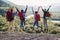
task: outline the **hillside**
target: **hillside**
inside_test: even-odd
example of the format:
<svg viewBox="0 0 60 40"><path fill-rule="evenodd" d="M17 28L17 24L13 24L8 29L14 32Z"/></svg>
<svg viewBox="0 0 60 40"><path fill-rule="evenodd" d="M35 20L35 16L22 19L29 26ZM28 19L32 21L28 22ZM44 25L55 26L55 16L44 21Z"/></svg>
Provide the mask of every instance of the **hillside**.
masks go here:
<svg viewBox="0 0 60 40"><path fill-rule="evenodd" d="M10 5L5 2L1 0L0 1L0 7L10 7L12 5Z"/></svg>
<svg viewBox="0 0 60 40"><path fill-rule="evenodd" d="M1 16L1 15L5 15L5 13L6 9L4 8L5 9L0 9L0 31L7 31L8 27L8 23L7 25L8 21L7 23L6 18ZM40 28L35 27L34 31L33 29L32 31L32 27L34 20L33 18L29 18L31 19L27 19L26 22L26 30L25 31L29 33L41 33L41 32ZM60 34L60 30L59 32L60 28L59 30L60 26L56 26L55 23L52 23L51 20L48 20L48 29L49 27L48 33L51 34ZM15 21L14 27L15 25L14 29L15 27L15 31L18 31L18 26L19 28L20 22L19 17L16 16ZM0 2L1 7L10 7L9 4L1 0L0 0L1 4ZM41 24L44 29L43 20L43 19L41 19L40 26ZM19 32L24 32L24 30L20 30ZM26 14L29 15L32 13L30 12L28 13ZM4 6L2 6L3 3ZM56 17L55 15L54 17ZM6 6L7 5L9 6ZM12 6L12 5L11 4L11 6ZM20 7L19 6L19 8L20 8ZM53 13L53 15L54 15L54 14ZM59 24L60 24L60 23L59 22Z"/></svg>
<svg viewBox="0 0 60 40"><path fill-rule="evenodd" d="M10 5L5 2L1 0L0 1L0 15L5 16L5 11L9 8L7 7L11 7L11 5Z"/></svg>

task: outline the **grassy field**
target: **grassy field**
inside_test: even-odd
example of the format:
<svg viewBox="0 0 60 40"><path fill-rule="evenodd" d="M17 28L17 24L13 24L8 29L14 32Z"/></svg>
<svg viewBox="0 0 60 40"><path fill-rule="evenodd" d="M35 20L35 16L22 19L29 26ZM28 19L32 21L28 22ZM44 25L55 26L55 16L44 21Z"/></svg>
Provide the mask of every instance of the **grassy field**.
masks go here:
<svg viewBox="0 0 60 40"><path fill-rule="evenodd" d="M24 32L23 29L18 32L21 32L34 33L44 33L40 31L42 30L41 29L36 27L35 28L33 31L31 28L33 24L34 20L33 18L29 18L31 19L27 19L26 22L26 30ZM51 34L60 34L60 26L54 25L58 23L54 23L50 21L52 20L48 20L48 33ZM0 14L0 31L6 32L7 30L8 32L8 22L7 22L5 17L2 17ZM15 33L16 31L17 33L19 28L21 27L19 27L20 23L19 17L16 16L14 22ZM6 11L7 9L11 7L12 6L8 4L2 1L1 0L1 4L0 11L2 8L2 11ZM60 13L56 14L58 13L51 13L53 18L54 17L60 18ZM43 19L41 19L42 20L38 23L43 27L44 30ZM27 15L31 15L30 11L29 13L28 11ZM41 16L43 16L43 13L40 13ZM2 4L3 2L3 6ZM60 24L59 22L58 24ZM2 14L2 13L1 12L1 14Z"/></svg>
<svg viewBox="0 0 60 40"><path fill-rule="evenodd" d="M23 32L32 33L44 33L40 31L42 30L41 29L36 27L35 28L33 31L31 28L33 24L34 20L33 18L29 18L31 19L27 19L26 22L26 30L24 32L23 29L19 31L19 32ZM48 33L51 34L60 34L60 27L55 25L55 23L52 23L49 19L48 22ZM2 17L0 14L0 31L6 32L8 28L8 22L7 22L5 17ZM15 32L18 32L18 31L20 23L19 17L16 16L14 21L15 25L14 23ZM41 24L44 30L43 19L41 19L40 24L40 26ZM59 22L58 24L60 24Z"/></svg>

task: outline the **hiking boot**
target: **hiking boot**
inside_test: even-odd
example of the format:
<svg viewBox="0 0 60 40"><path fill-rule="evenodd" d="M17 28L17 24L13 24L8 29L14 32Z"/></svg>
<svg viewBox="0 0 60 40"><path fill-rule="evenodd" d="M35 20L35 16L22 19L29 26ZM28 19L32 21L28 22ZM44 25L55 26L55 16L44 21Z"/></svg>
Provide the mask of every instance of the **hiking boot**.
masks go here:
<svg viewBox="0 0 60 40"><path fill-rule="evenodd" d="M44 29L42 27L41 25L41 29Z"/></svg>
<svg viewBox="0 0 60 40"><path fill-rule="evenodd" d="M32 30L34 30L34 27L32 27Z"/></svg>
<svg viewBox="0 0 60 40"><path fill-rule="evenodd" d="M42 26L40 26L38 27L42 29Z"/></svg>
<svg viewBox="0 0 60 40"><path fill-rule="evenodd" d="M48 30L49 29L44 29L44 33L45 31L47 34Z"/></svg>
<svg viewBox="0 0 60 40"><path fill-rule="evenodd" d="M40 26L41 30L42 33L43 31L43 30L42 26Z"/></svg>
<svg viewBox="0 0 60 40"><path fill-rule="evenodd" d="M48 32L48 29L45 30Z"/></svg>

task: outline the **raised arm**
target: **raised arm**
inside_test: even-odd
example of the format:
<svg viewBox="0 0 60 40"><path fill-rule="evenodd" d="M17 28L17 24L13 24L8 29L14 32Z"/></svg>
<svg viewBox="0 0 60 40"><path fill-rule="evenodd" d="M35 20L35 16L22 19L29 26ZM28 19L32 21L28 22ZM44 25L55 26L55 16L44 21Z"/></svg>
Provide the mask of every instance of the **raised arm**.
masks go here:
<svg viewBox="0 0 60 40"><path fill-rule="evenodd" d="M34 11L32 6L32 11L34 15Z"/></svg>
<svg viewBox="0 0 60 40"><path fill-rule="evenodd" d="M39 13L40 6L38 7L38 11Z"/></svg>
<svg viewBox="0 0 60 40"><path fill-rule="evenodd" d="M16 7L15 7L17 11L16 11L15 15L18 15L19 11L20 10Z"/></svg>
<svg viewBox="0 0 60 40"><path fill-rule="evenodd" d="M41 7L43 6L40 6L42 10L43 11L45 10Z"/></svg>
<svg viewBox="0 0 60 40"><path fill-rule="evenodd" d="M15 9L19 12L18 8Z"/></svg>
<svg viewBox="0 0 60 40"><path fill-rule="evenodd" d="M49 10L51 6L51 4L47 10L48 12Z"/></svg>
<svg viewBox="0 0 60 40"><path fill-rule="evenodd" d="M28 6L26 5L25 13L26 13Z"/></svg>

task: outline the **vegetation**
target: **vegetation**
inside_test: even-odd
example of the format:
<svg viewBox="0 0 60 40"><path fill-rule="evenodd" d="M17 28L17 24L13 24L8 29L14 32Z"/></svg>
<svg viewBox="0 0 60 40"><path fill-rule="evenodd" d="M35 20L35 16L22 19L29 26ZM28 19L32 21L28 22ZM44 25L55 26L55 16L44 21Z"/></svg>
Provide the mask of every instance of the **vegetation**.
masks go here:
<svg viewBox="0 0 60 40"><path fill-rule="evenodd" d="M11 7L11 5L10 5L5 2L1 0L0 1L0 7Z"/></svg>
<svg viewBox="0 0 60 40"><path fill-rule="evenodd" d="M1 0L0 1L0 15L5 16L6 10L10 7L12 6L10 5L5 2Z"/></svg>
<svg viewBox="0 0 60 40"><path fill-rule="evenodd" d="M19 33L20 32L24 32L31 33L41 33L41 28L39 28L35 27L33 31L32 28L33 22L33 18L29 19L27 19L26 22L26 30L20 29ZM54 23L52 23L49 19L48 22L48 33L51 34L60 34L60 30L59 32L60 28L59 30L60 27L54 25ZM7 23L6 18L0 15L0 31L4 31L4 32L8 31L8 21ZM16 16L14 22L15 20L14 29L15 27L15 32L18 32L18 30L20 27L19 28L20 22L19 17ZM41 20L40 24L41 24L43 28L44 30L43 22ZM42 33L44 33L43 31Z"/></svg>
<svg viewBox="0 0 60 40"><path fill-rule="evenodd" d="M42 28L39 28L35 27L33 31L32 28L32 27L34 20L33 18L29 18L31 19L27 19L26 22L26 30L20 29L19 32L23 32L32 33L43 33L45 32L41 32L41 29ZM5 17L3 17L5 16L5 12L7 8L3 8L5 9L0 9L0 31L4 31L4 32L8 31L8 22L7 22ZM52 23L49 19L48 22L48 33L51 34L60 34L60 27L55 25L55 23ZM19 27L20 28L19 24L20 26L20 22L19 17L16 16L14 22L15 23L14 26L15 30L13 31L18 32ZM8 4L0 0L0 7L9 7L12 6ZM39 23L43 28L42 30L44 30L44 25L43 24L43 20L42 18L40 23ZM27 15L29 15L28 13ZM59 16L60 16L60 15L59 14ZM54 17L55 17L55 16L54 15ZM60 23L59 22L59 24L60 24ZM2 16L2 15L3 15L3 16Z"/></svg>

